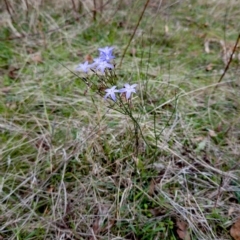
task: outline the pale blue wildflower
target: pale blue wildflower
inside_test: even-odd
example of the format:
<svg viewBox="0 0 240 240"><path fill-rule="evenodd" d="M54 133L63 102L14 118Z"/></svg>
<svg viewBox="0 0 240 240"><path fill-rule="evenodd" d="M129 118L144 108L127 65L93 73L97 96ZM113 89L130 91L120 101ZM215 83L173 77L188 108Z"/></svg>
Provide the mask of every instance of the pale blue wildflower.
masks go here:
<svg viewBox="0 0 240 240"><path fill-rule="evenodd" d="M113 59L115 58L112 53L112 52L114 48L115 47L106 47L104 48L100 48L98 49L100 53L100 54L99 58L103 61L105 61L110 62L112 58Z"/></svg>
<svg viewBox="0 0 240 240"><path fill-rule="evenodd" d="M113 65L105 61L99 61L96 67L96 70L98 70L102 73L104 73L104 72L106 68L111 69L115 68L114 67Z"/></svg>
<svg viewBox="0 0 240 240"><path fill-rule="evenodd" d="M136 93L136 89L135 89L137 85L138 84L128 85L130 84L126 84L123 86L125 87L119 90L120 93L124 93L126 94L126 98L127 100L131 97L131 93Z"/></svg>
<svg viewBox="0 0 240 240"><path fill-rule="evenodd" d="M116 102L116 97L115 93L119 92L120 91L116 89L116 86L114 86L110 88L105 90L106 94L105 93L104 99L106 99L110 96L114 102L115 100Z"/></svg>
<svg viewBox="0 0 240 240"><path fill-rule="evenodd" d="M112 52L114 48L115 47L108 47L108 46L104 48L100 48L98 49L100 53L100 56L102 53L107 54L112 54Z"/></svg>
<svg viewBox="0 0 240 240"><path fill-rule="evenodd" d="M98 63L100 63L103 61L99 58L94 58L94 62L89 66L94 69L100 64Z"/></svg>
<svg viewBox="0 0 240 240"><path fill-rule="evenodd" d="M83 64L79 64L76 68L75 70L77 71L81 71L87 73L91 66L88 62L89 61L84 62Z"/></svg>

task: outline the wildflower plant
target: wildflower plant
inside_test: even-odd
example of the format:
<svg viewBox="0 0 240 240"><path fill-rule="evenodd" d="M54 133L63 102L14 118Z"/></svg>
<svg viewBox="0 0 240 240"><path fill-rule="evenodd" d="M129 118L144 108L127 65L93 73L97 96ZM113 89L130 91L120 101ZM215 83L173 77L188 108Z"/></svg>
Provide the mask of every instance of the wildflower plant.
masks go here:
<svg viewBox="0 0 240 240"><path fill-rule="evenodd" d="M113 53L114 47L108 47L99 48L99 56L93 59L93 62L89 62L87 61L78 65L75 70L83 73L85 78L82 78L91 90L101 96L106 102L111 103L107 107L114 109L123 114L129 116L132 121L134 125L135 131L134 129L135 134L136 144L138 146L138 134L141 130L137 119L133 115L133 111L134 105L132 102L133 97L137 92L137 88L138 84L134 83L122 83L121 78L120 80L115 71L115 67L116 65L114 61L115 57ZM142 134L141 134L145 142L146 142ZM136 151L138 147L136 146ZM92 74L89 73L92 72Z"/></svg>

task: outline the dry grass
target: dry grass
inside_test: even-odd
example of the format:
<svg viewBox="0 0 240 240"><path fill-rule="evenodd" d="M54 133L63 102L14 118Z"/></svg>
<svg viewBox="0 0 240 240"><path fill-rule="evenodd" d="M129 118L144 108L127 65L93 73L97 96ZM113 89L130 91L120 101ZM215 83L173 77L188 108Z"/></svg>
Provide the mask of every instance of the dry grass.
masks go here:
<svg viewBox="0 0 240 240"><path fill-rule="evenodd" d="M98 1L94 12L94 1L20 1L6 0L0 12L0 67L0 159L0 239L179 239L176 223L178 219L186 221L188 239L231 239L229 229L240 213L240 131L239 61L234 59L223 81L217 83L225 67L221 54L221 39L230 47L236 40L239 27L237 1L203 1L199 4L194 1L177 1L173 3L166 1L151 1L123 61L122 68L117 67L123 52L137 23L144 1L102 1ZM141 129L136 137L134 122L117 107L113 108L70 71L88 55L95 56L99 47L114 45L117 65L116 72L119 77L119 84L127 82L138 83L138 92L132 100L133 114ZM214 38L208 55L204 50L204 42Z"/></svg>

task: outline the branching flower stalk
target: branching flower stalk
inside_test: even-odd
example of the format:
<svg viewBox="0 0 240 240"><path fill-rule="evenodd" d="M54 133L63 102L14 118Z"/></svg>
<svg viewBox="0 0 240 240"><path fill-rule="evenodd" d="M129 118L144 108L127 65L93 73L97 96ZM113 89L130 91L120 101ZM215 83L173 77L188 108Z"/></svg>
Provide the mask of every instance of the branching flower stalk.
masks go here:
<svg viewBox="0 0 240 240"><path fill-rule="evenodd" d="M134 125L135 143L135 147L136 151L133 155L138 156L139 142L139 131L145 143L148 145L146 140L144 137L137 119L133 116L132 107L132 95L136 93L138 84L133 84L125 83L122 88L118 88L118 77L114 70L115 67L113 51L114 47L108 47L99 48L99 57L94 59L94 61L92 62L85 61L85 62L78 65L75 70L83 73L85 77L80 77L84 82L90 89L98 94L111 104L108 107L130 117ZM89 74L91 71L92 75Z"/></svg>

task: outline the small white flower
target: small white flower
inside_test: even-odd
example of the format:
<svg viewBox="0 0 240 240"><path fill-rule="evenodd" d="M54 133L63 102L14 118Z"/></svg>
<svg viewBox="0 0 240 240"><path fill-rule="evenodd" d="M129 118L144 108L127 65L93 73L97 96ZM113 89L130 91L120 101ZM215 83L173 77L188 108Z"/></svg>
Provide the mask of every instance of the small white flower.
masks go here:
<svg viewBox="0 0 240 240"><path fill-rule="evenodd" d="M108 46L104 48L100 48L98 49L100 53L100 59L104 60L102 61L107 61L108 63L112 60L110 59L114 59L115 58L112 53L112 52L114 48L115 47L108 47Z"/></svg>
<svg viewBox="0 0 240 240"><path fill-rule="evenodd" d="M76 71L81 71L87 73L91 65L88 63L88 61L84 62L83 64L79 64L76 68Z"/></svg>
<svg viewBox="0 0 240 240"><path fill-rule="evenodd" d="M97 66L96 69L97 71L98 69L101 73L105 73L104 72L106 68L111 69L115 68L112 66L114 65L107 63L109 62L104 61L100 61Z"/></svg>
<svg viewBox="0 0 240 240"><path fill-rule="evenodd" d="M116 89L116 86L112 86L114 87L105 90L106 94L105 93L104 99L106 99L110 96L111 97L113 101L117 101L116 100L115 92L116 93L120 91Z"/></svg>
<svg viewBox="0 0 240 240"><path fill-rule="evenodd" d="M127 101L131 96L131 93L136 93L136 89L135 89L137 85L138 84L128 85L130 84L126 84L125 83L124 88L120 89L119 92L122 93L126 93L126 97Z"/></svg>

